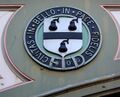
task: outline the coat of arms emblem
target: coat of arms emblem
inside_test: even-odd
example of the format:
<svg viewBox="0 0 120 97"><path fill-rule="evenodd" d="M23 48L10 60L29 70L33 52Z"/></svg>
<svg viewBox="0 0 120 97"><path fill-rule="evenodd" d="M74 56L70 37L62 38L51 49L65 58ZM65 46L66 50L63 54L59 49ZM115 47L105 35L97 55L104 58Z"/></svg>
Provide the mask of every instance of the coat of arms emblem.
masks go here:
<svg viewBox="0 0 120 97"><path fill-rule="evenodd" d="M36 15L30 22L27 27L25 31L24 40L25 47L28 53L32 58L33 59L42 66L46 67L53 70L61 70L59 71L70 70L75 69L83 66L90 62L98 53L99 49L100 50L102 38L101 39L101 34L98 26L91 16L82 11L81 10L69 7L56 7L44 11Z"/></svg>
<svg viewBox="0 0 120 97"><path fill-rule="evenodd" d="M44 20L44 25L43 42L44 48L49 51L53 53L60 54L58 55L64 56L68 54L73 53L81 49L82 47L83 42L82 39L82 22L81 18L77 18L61 17L57 17L55 18L48 18Z"/></svg>

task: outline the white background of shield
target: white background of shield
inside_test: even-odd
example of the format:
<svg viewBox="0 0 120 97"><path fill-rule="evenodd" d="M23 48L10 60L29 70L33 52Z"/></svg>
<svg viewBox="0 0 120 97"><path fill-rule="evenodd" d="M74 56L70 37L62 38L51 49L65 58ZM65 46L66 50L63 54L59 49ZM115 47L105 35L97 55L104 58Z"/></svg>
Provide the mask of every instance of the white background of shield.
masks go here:
<svg viewBox="0 0 120 97"><path fill-rule="evenodd" d="M83 44L83 40L79 39L69 39L69 44L66 43L66 46L68 50L66 51L68 52L63 53L59 52L60 43L64 40L67 40L65 39L43 39L43 44L45 49L51 52L61 55L63 57L68 54L73 53L81 49ZM75 24L77 28L75 31L69 31L69 30L68 28L71 20L76 19L76 18L60 17L59 19L59 23L56 22L57 28L57 30L55 31L50 31L49 28L50 25L52 20L56 18L48 18L44 19L44 33L49 32L55 32L57 33L62 32L75 33L73 32L82 33L82 21L79 17L78 22L77 24L75 21Z"/></svg>

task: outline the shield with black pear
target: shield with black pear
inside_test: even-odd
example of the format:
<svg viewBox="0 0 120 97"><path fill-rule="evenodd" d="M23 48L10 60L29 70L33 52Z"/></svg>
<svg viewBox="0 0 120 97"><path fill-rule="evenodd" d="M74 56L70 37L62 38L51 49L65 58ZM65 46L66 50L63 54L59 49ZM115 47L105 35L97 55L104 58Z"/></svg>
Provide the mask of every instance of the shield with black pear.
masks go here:
<svg viewBox="0 0 120 97"><path fill-rule="evenodd" d="M52 17L44 19L44 23L43 40L43 45L46 50L51 52L57 54L61 55L63 57L68 54L73 53L80 50L81 49L83 45L82 34L82 22L81 18L73 17Z"/></svg>

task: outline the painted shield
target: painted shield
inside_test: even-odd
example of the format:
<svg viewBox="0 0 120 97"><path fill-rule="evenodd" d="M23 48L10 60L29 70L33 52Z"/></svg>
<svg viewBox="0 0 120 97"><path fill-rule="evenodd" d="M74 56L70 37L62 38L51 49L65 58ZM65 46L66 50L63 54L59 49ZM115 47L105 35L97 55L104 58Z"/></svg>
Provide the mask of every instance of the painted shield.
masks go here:
<svg viewBox="0 0 120 97"><path fill-rule="evenodd" d="M48 18L44 19L44 25L43 42L44 48L49 51L53 53L60 54L58 55L64 56L68 54L73 53L81 49L83 45L82 34L82 22L81 18L77 18L65 17L57 17L55 18L51 17L53 18Z"/></svg>

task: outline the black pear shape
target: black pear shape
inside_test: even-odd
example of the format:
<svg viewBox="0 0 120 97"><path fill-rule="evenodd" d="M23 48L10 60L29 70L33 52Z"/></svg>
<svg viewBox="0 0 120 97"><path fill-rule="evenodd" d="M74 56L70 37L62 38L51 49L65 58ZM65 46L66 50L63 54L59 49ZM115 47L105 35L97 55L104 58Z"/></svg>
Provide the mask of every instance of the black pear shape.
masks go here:
<svg viewBox="0 0 120 97"><path fill-rule="evenodd" d="M59 52L63 53L67 52L68 49L67 48L65 43L66 41L68 45L69 43L68 39L69 40L68 38L67 40L63 40L61 43L59 48Z"/></svg>
<svg viewBox="0 0 120 97"><path fill-rule="evenodd" d="M59 18L57 19L52 20L50 25L49 28L50 31L54 31L57 30L56 21L59 22Z"/></svg>
<svg viewBox="0 0 120 97"><path fill-rule="evenodd" d="M75 31L77 28L75 24L75 20L78 24L78 18L77 19L73 19L71 22L70 20L70 24L68 28L70 31Z"/></svg>
<svg viewBox="0 0 120 97"><path fill-rule="evenodd" d="M77 28L74 21L71 21L69 27L67 28L71 31L73 31L77 29Z"/></svg>
<svg viewBox="0 0 120 97"><path fill-rule="evenodd" d="M56 22L54 21L52 21L49 27L50 32L51 31L53 31L57 30Z"/></svg>

